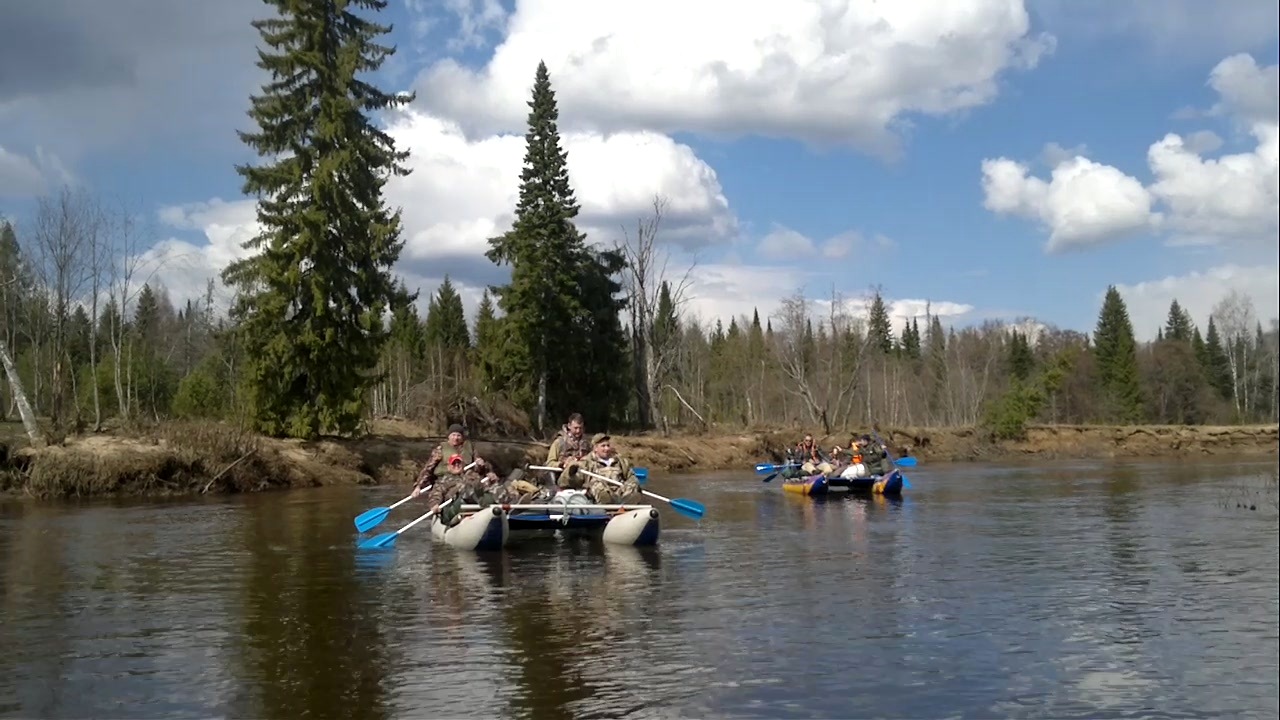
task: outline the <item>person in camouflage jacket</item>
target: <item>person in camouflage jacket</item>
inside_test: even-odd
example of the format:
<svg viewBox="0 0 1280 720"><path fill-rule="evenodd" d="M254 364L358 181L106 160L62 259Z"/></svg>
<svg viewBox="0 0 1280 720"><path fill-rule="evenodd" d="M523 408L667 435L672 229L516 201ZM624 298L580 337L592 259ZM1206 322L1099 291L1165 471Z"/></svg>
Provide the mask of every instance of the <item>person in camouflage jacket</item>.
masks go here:
<svg viewBox="0 0 1280 720"><path fill-rule="evenodd" d="M610 435L598 433L592 437L592 452L580 461L567 466L558 483L562 488L567 487L584 490L596 504L637 504L643 499L638 479L628 462L616 454L612 448ZM619 486L576 471L580 469L623 483Z"/></svg>

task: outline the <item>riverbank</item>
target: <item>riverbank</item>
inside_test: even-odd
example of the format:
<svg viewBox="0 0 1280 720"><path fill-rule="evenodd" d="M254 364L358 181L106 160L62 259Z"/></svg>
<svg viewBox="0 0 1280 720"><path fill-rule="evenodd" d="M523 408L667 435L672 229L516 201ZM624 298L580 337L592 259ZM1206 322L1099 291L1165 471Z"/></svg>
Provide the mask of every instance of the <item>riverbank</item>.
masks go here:
<svg viewBox="0 0 1280 720"><path fill-rule="evenodd" d="M371 435L356 439L327 439L310 442L264 438L222 424L173 422L135 433L114 432L68 438L63 445L34 449L12 435L0 448L0 492L39 498L108 495L176 495L247 492L338 484L408 484L439 439L408 422L379 421ZM896 453L914 455L924 462L981 461L1024 459L1168 457L1218 455L1275 457L1280 449L1280 428L1273 426L1031 426L1024 440L993 443L974 428L937 428L881 427L880 434ZM757 462L781 459L781 451L801 437L803 430L770 430L663 436L655 434L615 435L614 444L633 464L661 472L749 469ZM477 439L477 452L502 469L545 459L546 442ZM818 437L821 446L829 447L848 438Z"/></svg>

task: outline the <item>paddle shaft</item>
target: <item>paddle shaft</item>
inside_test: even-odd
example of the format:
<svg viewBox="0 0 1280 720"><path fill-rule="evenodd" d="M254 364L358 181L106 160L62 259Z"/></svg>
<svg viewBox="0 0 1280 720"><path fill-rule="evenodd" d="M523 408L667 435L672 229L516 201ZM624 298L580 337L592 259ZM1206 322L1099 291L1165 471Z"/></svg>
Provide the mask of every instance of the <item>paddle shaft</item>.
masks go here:
<svg viewBox="0 0 1280 720"><path fill-rule="evenodd" d="M578 471L590 477L619 486L623 486L623 482L599 475L579 467ZM562 471L562 468L558 468L546 466L529 466L530 469L557 472ZM669 499L657 494L644 490L640 490L644 494L670 503Z"/></svg>
<svg viewBox="0 0 1280 720"><path fill-rule="evenodd" d="M395 532L394 535L398 535L408 530L437 513L437 512L451 501L444 501L432 508L422 515L407 524Z"/></svg>
<svg viewBox="0 0 1280 720"><path fill-rule="evenodd" d="M696 519L701 519L706 510L700 504L693 501L682 499L673 500L658 494L642 489L641 494L669 503L676 511ZM611 479L585 470L579 467L578 471L590 477L619 486L625 484L620 481ZM543 466L534 466L530 465L529 469L554 472L562 472L562 468Z"/></svg>

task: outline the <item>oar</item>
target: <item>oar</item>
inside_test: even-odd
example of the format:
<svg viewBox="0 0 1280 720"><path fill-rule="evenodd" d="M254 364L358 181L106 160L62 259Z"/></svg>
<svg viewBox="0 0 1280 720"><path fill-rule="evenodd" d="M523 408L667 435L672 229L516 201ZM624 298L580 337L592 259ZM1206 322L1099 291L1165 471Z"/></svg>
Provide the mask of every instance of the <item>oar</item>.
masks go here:
<svg viewBox="0 0 1280 720"><path fill-rule="evenodd" d="M366 511L357 516L354 520L355 526L360 533L367 532L380 524L389 514L391 510L414 498L412 492L411 494L393 504L388 507L377 507ZM464 467L464 471L470 469L477 463L473 462Z"/></svg>
<svg viewBox="0 0 1280 720"><path fill-rule="evenodd" d="M360 542L357 547L361 549L369 549L390 547L394 544L399 535L432 516L450 501L445 501L425 513L407 524L398 530L390 533L385 533L367 539Z"/></svg>
<svg viewBox="0 0 1280 720"><path fill-rule="evenodd" d="M759 463L755 465L755 471L757 474L776 473L791 467L800 467L799 463L790 462L792 463L776 464Z"/></svg>
<svg viewBox="0 0 1280 720"><path fill-rule="evenodd" d="M778 474L787 469L794 467L800 467L800 464L792 462L781 464L769 464L763 463L755 465L755 472L758 474L768 474L761 479L763 483L768 483L777 477Z"/></svg>
<svg viewBox="0 0 1280 720"><path fill-rule="evenodd" d="M684 498L671 499L646 490L641 490L642 494L669 503L673 509L682 514L693 519L701 519L705 513L705 507L700 503ZM579 471L589 476L621 487L624 483L579 468ZM535 470L547 470L555 472L559 472L563 469L543 466L529 466Z"/></svg>
<svg viewBox="0 0 1280 720"><path fill-rule="evenodd" d="M895 461L887 446L880 437L874 427L872 429L875 436L876 440L885 450L889 460L896 468L907 467L914 467L916 463L914 458L906 457L902 458L902 462ZM900 472L903 482L903 489L909 489L912 487L906 475Z"/></svg>
<svg viewBox="0 0 1280 720"><path fill-rule="evenodd" d="M631 468L636 477L639 484L644 484L647 482L649 475L649 469L642 467ZM531 469L537 469L537 466L531 466Z"/></svg>

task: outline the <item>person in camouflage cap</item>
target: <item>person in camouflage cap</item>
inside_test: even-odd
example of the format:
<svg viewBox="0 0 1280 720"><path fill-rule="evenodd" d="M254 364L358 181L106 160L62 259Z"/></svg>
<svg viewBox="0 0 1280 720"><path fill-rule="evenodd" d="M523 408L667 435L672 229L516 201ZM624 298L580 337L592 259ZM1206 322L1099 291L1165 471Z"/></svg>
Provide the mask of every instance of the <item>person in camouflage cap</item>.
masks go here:
<svg viewBox="0 0 1280 720"><path fill-rule="evenodd" d="M505 483L493 472L481 473L474 469L464 469L462 455L456 454L449 457L446 474L437 479L425 495L429 506L434 507L446 502L439 512L441 522L446 525L454 524L461 514L463 504L473 504L485 506L493 504L511 504L528 502L539 493L537 486L523 479L523 470L515 469Z"/></svg>
<svg viewBox="0 0 1280 720"><path fill-rule="evenodd" d="M616 454L611 443L611 437L605 433L598 433L592 437L592 452L580 461L580 469L623 483L619 486L578 472L583 487L594 502L601 504L637 504L643 500L638 479L628 462Z"/></svg>

